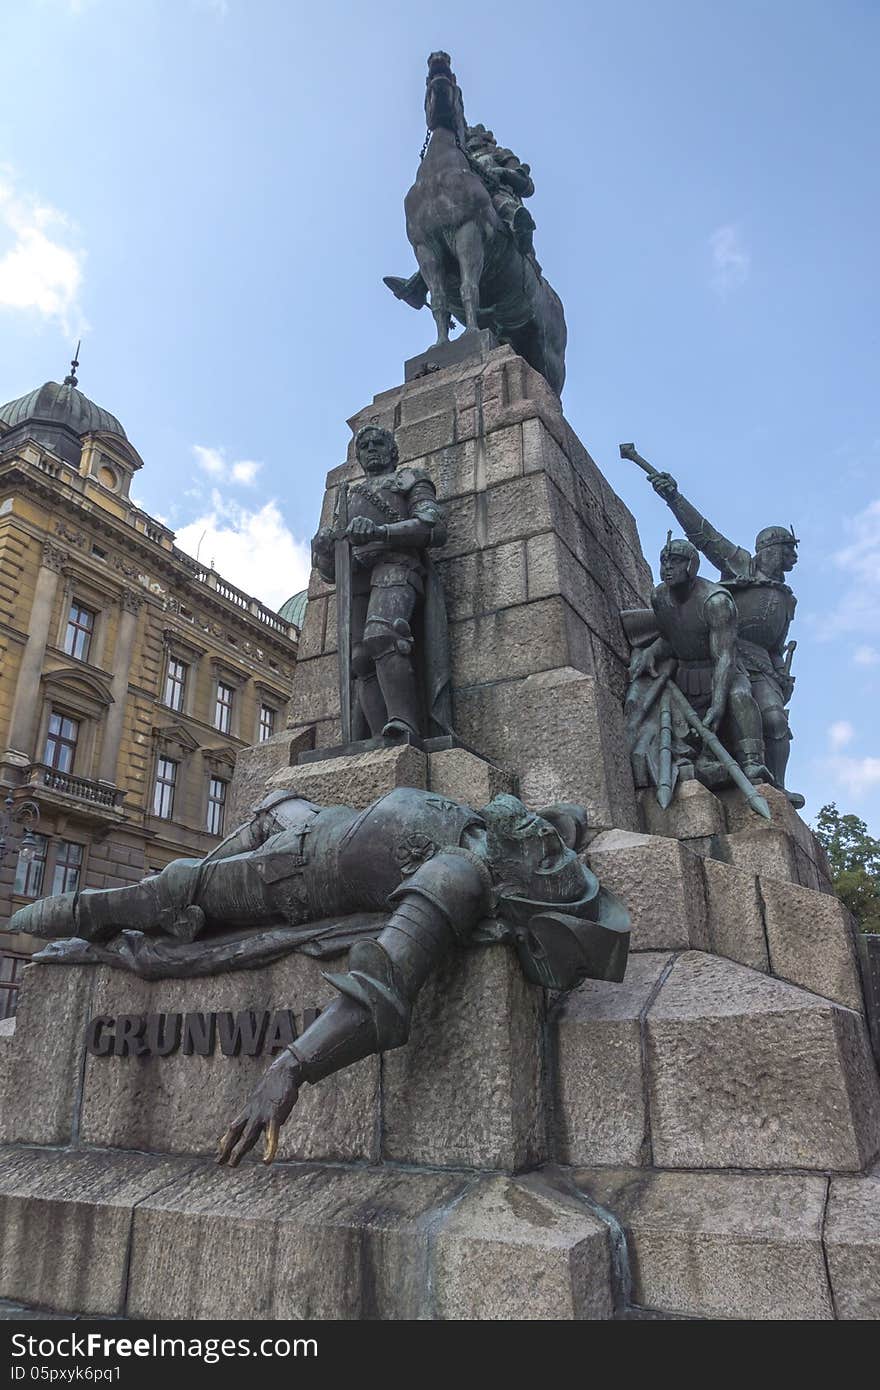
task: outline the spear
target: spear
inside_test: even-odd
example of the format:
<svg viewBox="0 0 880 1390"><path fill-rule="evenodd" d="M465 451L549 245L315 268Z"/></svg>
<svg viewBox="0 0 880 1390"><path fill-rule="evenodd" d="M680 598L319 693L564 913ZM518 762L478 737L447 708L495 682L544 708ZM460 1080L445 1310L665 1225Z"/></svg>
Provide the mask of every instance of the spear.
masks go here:
<svg viewBox="0 0 880 1390"><path fill-rule="evenodd" d="M659 715L659 771L656 791L658 804L665 810L671 802L674 790L672 747L672 723L670 701L670 687L668 680L662 692Z"/></svg>
<svg viewBox="0 0 880 1390"><path fill-rule="evenodd" d="M674 682L668 680L667 687L672 700L692 730L696 733L725 769L733 782L740 788L753 811L767 820L771 820L771 814L767 802L757 791L733 757L729 754L715 734L703 724L683 694Z"/></svg>

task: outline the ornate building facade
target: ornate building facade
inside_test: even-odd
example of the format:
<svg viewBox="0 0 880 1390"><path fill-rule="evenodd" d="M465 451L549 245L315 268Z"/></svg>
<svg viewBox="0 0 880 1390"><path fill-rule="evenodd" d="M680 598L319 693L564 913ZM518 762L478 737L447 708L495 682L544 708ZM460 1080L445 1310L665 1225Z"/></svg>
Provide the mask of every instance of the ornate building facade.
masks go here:
<svg viewBox="0 0 880 1390"><path fill-rule="evenodd" d="M20 904L43 894L132 883L175 858L205 855L224 834L227 791L238 748L267 739L283 728L297 650L298 627L178 550L171 530L138 508L129 498L132 479L143 463L117 419L87 399L70 375L61 386L52 382L0 408L0 799L7 800L5 850L0 861L0 926ZM14 979L36 942L9 936L2 938L0 1017L14 1004ZM22 854L25 803L39 808L39 822L32 823Z"/></svg>

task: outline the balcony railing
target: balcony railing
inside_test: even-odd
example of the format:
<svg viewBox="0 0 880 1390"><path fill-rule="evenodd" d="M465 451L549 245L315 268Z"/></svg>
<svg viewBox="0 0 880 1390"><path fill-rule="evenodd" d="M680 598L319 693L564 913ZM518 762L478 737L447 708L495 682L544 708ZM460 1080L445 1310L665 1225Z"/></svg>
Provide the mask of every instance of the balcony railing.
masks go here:
<svg viewBox="0 0 880 1390"><path fill-rule="evenodd" d="M101 808L112 810L119 810L125 794L124 790L111 784L63 772L43 764L33 764L29 769L29 783Z"/></svg>

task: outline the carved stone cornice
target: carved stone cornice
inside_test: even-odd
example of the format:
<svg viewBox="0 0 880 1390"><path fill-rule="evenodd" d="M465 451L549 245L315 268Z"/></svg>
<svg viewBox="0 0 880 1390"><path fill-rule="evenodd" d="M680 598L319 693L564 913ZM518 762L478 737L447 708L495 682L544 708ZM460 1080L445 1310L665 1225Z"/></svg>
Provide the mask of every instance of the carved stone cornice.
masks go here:
<svg viewBox="0 0 880 1390"><path fill-rule="evenodd" d="M142 608L144 601L144 595L128 588L124 588L121 595L120 602L123 611L137 616Z"/></svg>
<svg viewBox="0 0 880 1390"><path fill-rule="evenodd" d="M70 558L68 552L62 549L49 540L43 543L41 563L43 567L60 574Z"/></svg>

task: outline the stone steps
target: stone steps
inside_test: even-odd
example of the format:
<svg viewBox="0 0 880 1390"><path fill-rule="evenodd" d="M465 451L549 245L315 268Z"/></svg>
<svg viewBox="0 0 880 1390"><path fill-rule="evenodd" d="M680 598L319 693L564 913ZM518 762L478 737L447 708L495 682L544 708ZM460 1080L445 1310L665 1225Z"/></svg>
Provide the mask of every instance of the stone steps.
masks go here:
<svg viewBox="0 0 880 1390"><path fill-rule="evenodd" d="M880 1154L880 1087L862 1015L825 998L730 961L698 951L637 953L631 959L623 985L587 981L561 1001L554 1015L552 1039L556 1076L552 1158L569 1165L637 1165L692 1169L792 1169L861 1172Z"/></svg>
<svg viewBox="0 0 880 1390"><path fill-rule="evenodd" d="M138 1318L407 1319L604 1319L613 1315L609 1230L570 1184L560 1189L540 1172L516 1178L474 1173L415 1172L389 1167L277 1166L271 1169L250 1161L234 1172L203 1161L113 1151L7 1147L0 1151L0 1298L62 1312Z"/></svg>
<svg viewBox="0 0 880 1390"><path fill-rule="evenodd" d="M576 1186L615 1218L624 1237L631 1303L666 1314L704 1318L791 1320L880 1319L880 1174L846 1177L796 1173L781 1174L680 1172L608 1168L575 1170L572 1177Z"/></svg>

